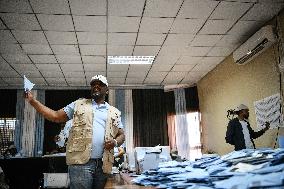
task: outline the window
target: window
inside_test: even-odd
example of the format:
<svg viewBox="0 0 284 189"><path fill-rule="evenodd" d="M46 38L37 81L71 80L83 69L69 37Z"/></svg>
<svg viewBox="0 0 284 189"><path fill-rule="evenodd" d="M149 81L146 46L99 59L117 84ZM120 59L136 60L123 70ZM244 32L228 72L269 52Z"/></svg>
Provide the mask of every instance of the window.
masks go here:
<svg viewBox="0 0 284 189"><path fill-rule="evenodd" d="M202 154L201 153L201 140L200 135L201 137L200 126L200 113L198 112L187 113L188 137L189 135L190 153L190 160L195 160L196 158L200 158Z"/></svg>
<svg viewBox="0 0 284 189"><path fill-rule="evenodd" d="M15 128L16 118L0 118L0 150L1 156L10 145L14 144Z"/></svg>

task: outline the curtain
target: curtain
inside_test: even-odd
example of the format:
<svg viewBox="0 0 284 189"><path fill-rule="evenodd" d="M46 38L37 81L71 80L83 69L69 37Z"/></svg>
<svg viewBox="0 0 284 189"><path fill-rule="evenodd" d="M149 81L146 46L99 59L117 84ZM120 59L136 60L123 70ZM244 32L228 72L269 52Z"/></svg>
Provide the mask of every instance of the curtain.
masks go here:
<svg viewBox="0 0 284 189"><path fill-rule="evenodd" d="M124 147L126 147L126 151L129 152L133 151L133 109L132 94L132 90L122 90L118 89L114 90L115 89L110 89L109 92L109 104L114 106L120 110L121 112L121 117L123 125L124 125L125 139Z"/></svg>
<svg viewBox="0 0 284 189"><path fill-rule="evenodd" d="M134 151L133 132L133 105L132 94L132 90L125 90L125 135L126 139L125 140L126 148L126 152L132 152Z"/></svg>
<svg viewBox="0 0 284 189"><path fill-rule="evenodd" d="M36 112L35 119L35 135L34 152L34 156L39 157L41 157L43 153L43 149L44 131L44 118L41 114L37 113ZM43 104L45 104L45 90L37 90L37 100L39 101Z"/></svg>
<svg viewBox="0 0 284 189"><path fill-rule="evenodd" d="M176 119L176 137L178 140L176 141L177 145L178 154L183 158L190 159L189 155L190 147L188 137L188 130L186 114L187 113L186 108L186 104L185 93L184 89L180 88L181 89L175 89L174 91L175 99Z"/></svg>
<svg viewBox="0 0 284 189"><path fill-rule="evenodd" d="M121 89L117 89L116 91L115 89L115 107L119 109L121 112L121 119L122 123L124 126L125 128L125 100L126 102L125 97L125 90Z"/></svg>
<svg viewBox="0 0 284 189"><path fill-rule="evenodd" d="M168 115L167 118L168 127L168 131L169 143L170 149L177 149L176 138L176 128L175 115Z"/></svg>
<svg viewBox="0 0 284 189"><path fill-rule="evenodd" d="M34 153L34 149L35 133L35 118L36 110L26 101L25 100L24 117L23 125L22 142L22 155L26 157L33 157ZM37 91L33 89L32 93L35 99L37 98Z"/></svg>
<svg viewBox="0 0 284 189"><path fill-rule="evenodd" d="M149 147L159 145L166 146L168 145L167 120L167 110L166 103L167 103L165 94L163 90L159 89L136 89L132 91L133 105L133 127L134 147Z"/></svg>
<svg viewBox="0 0 284 189"><path fill-rule="evenodd" d="M17 90L16 116L15 135L15 144L17 151L21 153L21 155L25 157L29 157L42 156L43 149L44 129L44 118L27 102L23 96L24 94L24 90ZM33 90L32 92L35 98L44 104L45 100L45 90Z"/></svg>
<svg viewBox="0 0 284 189"><path fill-rule="evenodd" d="M113 89L109 89L108 96L108 102L110 105L115 106L115 90Z"/></svg>
<svg viewBox="0 0 284 189"><path fill-rule="evenodd" d="M18 152L20 152L22 148L22 140L23 130L24 114L25 100L23 96L24 94L24 90L17 90L17 94L16 111L16 116L15 133L15 145L17 149Z"/></svg>

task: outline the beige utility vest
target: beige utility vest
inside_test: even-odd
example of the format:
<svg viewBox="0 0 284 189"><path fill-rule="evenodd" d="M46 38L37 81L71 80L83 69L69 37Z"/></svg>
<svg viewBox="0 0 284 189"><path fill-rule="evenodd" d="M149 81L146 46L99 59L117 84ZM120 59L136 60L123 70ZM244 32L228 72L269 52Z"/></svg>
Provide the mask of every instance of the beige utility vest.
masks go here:
<svg viewBox="0 0 284 189"><path fill-rule="evenodd" d="M92 147L93 125L93 115L94 115L92 107L92 99L80 99L75 102L75 105L73 119L73 124L69 133L69 137L66 148L66 161L67 165L84 164L88 162L91 156ZM106 124L105 129L105 133L104 140L106 141L115 138L118 132L118 127L120 116L121 114L119 110L112 106L110 106L108 112ZM103 156L103 169L104 173L111 173L112 167L114 160L114 153L113 149L109 150L104 149Z"/></svg>

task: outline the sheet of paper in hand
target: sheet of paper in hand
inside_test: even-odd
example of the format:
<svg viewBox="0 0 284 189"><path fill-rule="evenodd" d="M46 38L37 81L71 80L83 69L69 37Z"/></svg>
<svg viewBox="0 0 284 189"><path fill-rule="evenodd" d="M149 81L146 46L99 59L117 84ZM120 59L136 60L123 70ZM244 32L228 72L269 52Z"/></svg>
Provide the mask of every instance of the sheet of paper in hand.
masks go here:
<svg viewBox="0 0 284 189"><path fill-rule="evenodd" d="M33 88L35 84L34 84L26 78L25 74L24 77L24 88L25 92L29 91Z"/></svg>

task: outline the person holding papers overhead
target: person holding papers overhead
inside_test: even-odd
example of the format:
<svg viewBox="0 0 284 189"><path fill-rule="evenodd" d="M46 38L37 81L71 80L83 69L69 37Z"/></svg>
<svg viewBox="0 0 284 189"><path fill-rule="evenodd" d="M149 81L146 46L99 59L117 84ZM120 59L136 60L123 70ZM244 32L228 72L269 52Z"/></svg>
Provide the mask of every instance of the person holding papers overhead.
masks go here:
<svg viewBox="0 0 284 189"><path fill-rule="evenodd" d="M112 170L112 165L114 161L114 147L118 147L123 143L125 138L123 128L121 121L121 114L119 110L105 102L105 98L108 93L108 83L106 78L101 75L95 75L90 81L92 99L79 99L59 110L55 111L45 106L35 99L30 91L26 91L26 100L40 113L47 119L54 122L65 122L68 120L73 119L66 148L66 161L68 165L68 169L70 181L70 189L103 189L105 185L108 174L110 174Z"/></svg>

